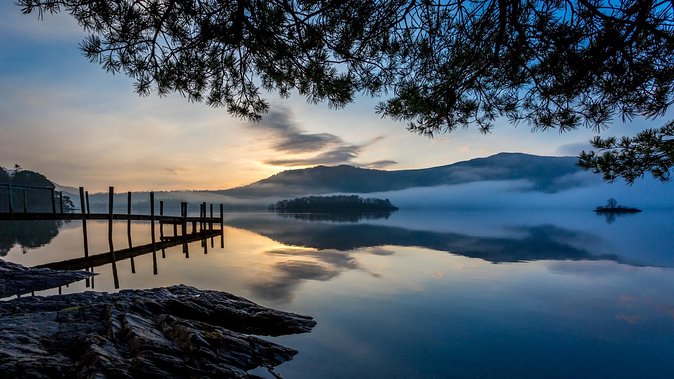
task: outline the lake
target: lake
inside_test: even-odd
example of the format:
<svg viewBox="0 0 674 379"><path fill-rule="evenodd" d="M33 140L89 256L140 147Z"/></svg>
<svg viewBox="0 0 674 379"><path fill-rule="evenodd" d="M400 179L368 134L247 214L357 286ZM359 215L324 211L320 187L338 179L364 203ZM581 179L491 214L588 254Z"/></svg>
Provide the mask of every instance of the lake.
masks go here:
<svg viewBox="0 0 674 379"><path fill-rule="evenodd" d="M652 211L609 218L586 211L403 211L363 219L259 213L226 213L224 234L205 241L190 242L187 256L180 245L133 258L115 262L118 288L149 288L182 283L200 288L231 292L267 306L314 316L318 324L311 334L267 338L300 351L294 359L276 368L285 378L672 378L674 365L674 211ZM0 258L30 267L83 256L83 237L81 221L66 222L0 222ZM116 290L111 263L93 268L99 275L91 282L82 281L61 289L62 293ZM88 221L88 246L90 255L109 251L108 223ZM132 245L137 246L151 242L149 223L132 224ZM128 248L126 222L115 222L112 239L115 250ZM58 288L35 294L58 294Z"/></svg>

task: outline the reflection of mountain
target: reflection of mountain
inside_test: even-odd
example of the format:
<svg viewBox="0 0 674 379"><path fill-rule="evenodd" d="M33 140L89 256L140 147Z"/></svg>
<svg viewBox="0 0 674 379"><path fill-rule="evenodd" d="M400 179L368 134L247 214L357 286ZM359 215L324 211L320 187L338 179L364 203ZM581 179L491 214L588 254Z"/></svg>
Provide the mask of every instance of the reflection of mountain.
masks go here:
<svg viewBox="0 0 674 379"><path fill-rule="evenodd" d="M590 261L607 260L629 265L642 266L616 255L594 253L591 246L601 246L602 241L594 235L545 224L531 227L511 227L512 236L498 237L476 236L461 233L413 230L404 227L355 223L312 222L304 220L296 220L268 215L242 214L225 222L230 226L245 229L272 239L283 244L297 247L267 250L266 254L281 260L275 263L273 273L261 280L251 284L251 289L259 299L280 303L290 302L299 284L306 280L328 281L347 270L363 270L354 254L366 254L387 255L394 254L395 248L388 250L381 246L398 246L421 247L479 259L494 263L535 261L539 260L568 261L586 260ZM370 272L374 277L379 274Z"/></svg>
<svg viewBox="0 0 674 379"><path fill-rule="evenodd" d="M5 256L10 249L16 244L18 244L25 248L34 248L46 245L58 234L59 230L63 225L63 221L45 220L37 221L0 221L0 256Z"/></svg>
<svg viewBox="0 0 674 379"><path fill-rule="evenodd" d="M585 248L579 247L579 242L597 239L585 233L563 229L552 225L543 225L532 227L521 227L513 230L514 237L486 237L446 232L425 231L379 225L363 224L341 224L298 222L269 218L241 217L228 221L231 226L249 230L288 245L302 246L320 249L331 249L345 251L360 248L390 245L422 247L485 260L494 263L531 261L536 260L595 260L604 259L622 262L616 255L596 255Z"/></svg>

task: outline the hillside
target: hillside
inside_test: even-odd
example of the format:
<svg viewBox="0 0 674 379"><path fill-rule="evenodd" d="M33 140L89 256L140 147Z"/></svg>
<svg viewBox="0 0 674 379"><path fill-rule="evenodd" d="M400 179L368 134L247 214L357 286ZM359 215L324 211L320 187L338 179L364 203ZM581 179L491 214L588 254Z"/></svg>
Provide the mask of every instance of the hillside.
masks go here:
<svg viewBox="0 0 674 379"><path fill-rule="evenodd" d="M577 157L551 157L517 153L500 153L489 157L474 159L443 166L423 169L389 171L361 168L345 165L331 167L319 166L311 168L285 171L246 186L220 191L216 193L239 198L248 198L330 193L364 193L399 190L410 188L465 183L480 181L511 180L528 180L531 184L531 190L543 192L555 192L578 185L570 175L576 174L583 171L576 165Z"/></svg>

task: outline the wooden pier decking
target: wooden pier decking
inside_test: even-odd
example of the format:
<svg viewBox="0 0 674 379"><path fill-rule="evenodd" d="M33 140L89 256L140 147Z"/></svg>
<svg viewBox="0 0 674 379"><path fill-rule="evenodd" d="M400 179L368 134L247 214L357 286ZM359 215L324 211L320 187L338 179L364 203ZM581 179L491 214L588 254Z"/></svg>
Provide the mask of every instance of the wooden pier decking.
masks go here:
<svg viewBox="0 0 674 379"><path fill-rule="evenodd" d="M213 203L208 208L205 202L199 204L199 216L188 216L188 203L181 202L180 215L176 216L164 215L164 201L159 201L159 215L156 212L154 191L149 193L149 214L132 214L132 193L128 191L126 213L114 213L114 187L109 187L108 213L90 213L88 192L82 187L79 188L80 206L79 212L64 212L63 193L54 192L54 188L5 185L9 191L9 212L0 212L0 221L67 220L81 220L83 239L83 257L42 264L37 267L58 268L72 270L89 270L93 271L94 267L111 264L114 288L120 288L117 263L128 259L131 264L131 272L136 273L134 257L151 253L153 264L153 274L158 275L157 251L161 251L161 257L165 259L166 249L180 244L185 258L189 258L189 244L201 240L204 254L208 254L208 239L210 239L210 246L214 248L214 238L219 235L221 248L224 248L224 225L223 204L219 204L219 216L215 218ZM108 221L108 252L90 255L89 248L87 224L88 220ZM52 212L30 212L26 195L26 188L50 191ZM148 221L150 225L151 243L133 247L131 229L131 221ZM126 221L128 248L115 249L113 242L113 221ZM21 189L23 196L23 212L17 212L12 203L12 191ZM94 288L94 276L86 280L86 287ZM173 235L165 235L164 225L170 225L168 233ZM156 223L159 227L159 237L155 228Z"/></svg>

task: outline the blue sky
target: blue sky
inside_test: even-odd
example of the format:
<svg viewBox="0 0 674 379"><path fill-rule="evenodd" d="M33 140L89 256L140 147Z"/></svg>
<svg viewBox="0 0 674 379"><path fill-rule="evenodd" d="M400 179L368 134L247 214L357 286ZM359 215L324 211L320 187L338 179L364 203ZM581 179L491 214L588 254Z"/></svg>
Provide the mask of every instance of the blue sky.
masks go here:
<svg viewBox="0 0 674 379"><path fill-rule="evenodd" d="M60 184L86 187L96 192L113 185L119 190L217 189L247 184L286 169L307 167L319 164L343 164L391 169L417 168L442 165L504 151L517 151L543 155L576 155L594 134L591 130L579 130L563 134L553 131L532 133L527 125L513 126L504 121L497 124L492 134L484 135L473 129L463 129L431 139L406 132L405 124L382 118L373 111L378 99L362 97L344 109L332 110L324 104L314 105L295 95L284 101L274 94L267 94L273 109L261 124L251 124L228 115L224 109L212 109L203 104L193 104L176 95L140 97L133 92L133 82L125 76L107 74L96 64L89 63L77 47L85 35L68 15L45 15L44 20L38 20L37 15L22 15L19 7L4 1L0 6L3 21L0 25L0 166L9 167L18 164L25 168L39 171ZM650 124L642 120L626 125L619 121L602 135L632 135Z"/></svg>

